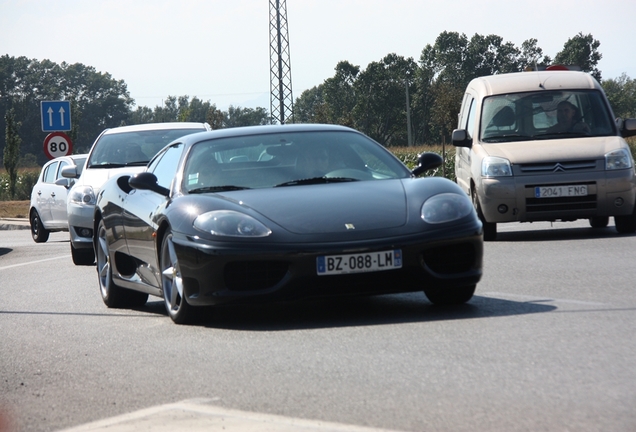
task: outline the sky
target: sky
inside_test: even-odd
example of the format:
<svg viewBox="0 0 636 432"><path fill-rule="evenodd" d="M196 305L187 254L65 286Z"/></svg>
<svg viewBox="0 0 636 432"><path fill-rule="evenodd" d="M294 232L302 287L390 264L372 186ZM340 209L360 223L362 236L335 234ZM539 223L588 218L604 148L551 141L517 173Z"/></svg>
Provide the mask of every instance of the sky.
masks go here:
<svg viewBox="0 0 636 432"><path fill-rule="evenodd" d="M212 103L224 111L230 106L247 108L270 107L269 0L0 0L0 55L73 64L80 63L125 82L136 105L154 108L170 96L190 96ZM333 76L336 63L345 60L364 69L367 65L392 53L418 61L422 50L444 31L455 32L468 36L494 34L519 47L526 40L534 38L544 54L554 58L568 40L579 33L590 34L600 42L599 51L603 56L598 65L604 79L619 78L624 72L629 78L636 79L636 49L630 44L636 40L636 0L540 0L528 1L504 0L279 0L286 5L293 95L294 99Z"/></svg>

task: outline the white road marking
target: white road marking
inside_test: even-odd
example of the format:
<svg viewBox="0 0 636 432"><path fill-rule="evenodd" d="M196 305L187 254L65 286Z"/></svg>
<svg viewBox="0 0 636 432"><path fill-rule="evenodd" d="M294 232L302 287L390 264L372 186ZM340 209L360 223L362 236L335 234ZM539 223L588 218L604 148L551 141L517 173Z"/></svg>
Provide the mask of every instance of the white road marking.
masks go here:
<svg viewBox="0 0 636 432"><path fill-rule="evenodd" d="M54 260L65 258L67 259L70 257L70 253L69 255L65 255L56 257L48 258L40 260L21 263L2 267L0 267L0 271L8 269L22 266L38 264L39 263Z"/></svg>

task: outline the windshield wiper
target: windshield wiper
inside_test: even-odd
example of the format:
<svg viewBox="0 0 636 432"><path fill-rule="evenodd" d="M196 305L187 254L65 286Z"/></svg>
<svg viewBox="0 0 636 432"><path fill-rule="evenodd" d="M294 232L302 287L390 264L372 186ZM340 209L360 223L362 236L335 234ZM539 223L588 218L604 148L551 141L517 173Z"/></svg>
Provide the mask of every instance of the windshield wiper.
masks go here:
<svg viewBox="0 0 636 432"><path fill-rule="evenodd" d="M92 164L87 166L90 168L103 168L107 169L112 168L121 168L127 166L126 164L118 163L101 163L99 164Z"/></svg>
<svg viewBox="0 0 636 432"><path fill-rule="evenodd" d="M535 138L543 139L547 139L559 137L587 137L592 136L588 133L582 132L554 132L550 133L546 133L540 134L535 135Z"/></svg>
<svg viewBox="0 0 636 432"><path fill-rule="evenodd" d="M497 142L518 141L529 139L532 138L528 135L516 134L504 134L500 135L487 136L489 137L483 139L484 142L493 143Z"/></svg>
<svg viewBox="0 0 636 432"><path fill-rule="evenodd" d="M251 189L252 188L242 186L228 185L224 185L222 186L208 186L194 189L189 191L190 194L206 193L211 192L216 192L231 191Z"/></svg>
<svg viewBox="0 0 636 432"><path fill-rule="evenodd" d="M286 182L276 185L275 187L295 186L300 185L320 184L335 183L345 182L360 181L354 178L340 177L313 177L315 178L300 179Z"/></svg>

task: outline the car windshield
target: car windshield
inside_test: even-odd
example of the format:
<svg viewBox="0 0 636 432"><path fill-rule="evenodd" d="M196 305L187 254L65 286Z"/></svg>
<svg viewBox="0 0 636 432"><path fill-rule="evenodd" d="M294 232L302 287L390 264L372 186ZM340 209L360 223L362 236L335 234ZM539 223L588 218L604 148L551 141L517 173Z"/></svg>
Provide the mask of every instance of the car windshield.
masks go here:
<svg viewBox="0 0 636 432"><path fill-rule="evenodd" d="M487 143L494 143L550 139L557 139L586 136L602 136L617 135L609 108L600 92L596 90L572 90L570 91L541 91L498 95L485 98L482 105L482 113L480 129L481 141Z"/></svg>
<svg viewBox="0 0 636 432"><path fill-rule="evenodd" d="M398 159L380 145L358 133L342 131L314 131L277 133L216 139L195 144L189 153L183 178L184 188L188 193L200 193L253 188L300 186L304 185L401 178L409 178L410 172Z"/></svg>
<svg viewBox="0 0 636 432"><path fill-rule="evenodd" d="M130 166L145 166L151 158L169 143L183 136L194 133L203 131L205 129L180 129L135 131L107 134L102 135L100 139L96 142L87 165L90 168L108 168Z"/></svg>

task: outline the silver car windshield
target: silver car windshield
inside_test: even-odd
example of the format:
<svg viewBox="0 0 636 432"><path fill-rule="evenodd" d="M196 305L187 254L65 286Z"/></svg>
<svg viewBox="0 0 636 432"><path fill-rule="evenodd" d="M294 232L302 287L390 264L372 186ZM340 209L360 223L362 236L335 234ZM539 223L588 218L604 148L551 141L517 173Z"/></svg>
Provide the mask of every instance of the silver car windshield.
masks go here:
<svg viewBox="0 0 636 432"><path fill-rule="evenodd" d="M172 129L168 130L157 130L135 131L109 134L105 134L97 141L88 161L87 167L92 168L108 168L124 166L146 166L149 160L153 157L164 147L171 142L183 136L194 133L203 131L205 129Z"/></svg>
<svg viewBox="0 0 636 432"><path fill-rule="evenodd" d="M586 136L603 136L616 135L616 129L608 106L600 92L595 90L574 90L570 91L543 91L498 95L485 98L483 102L480 129L481 142L494 143L549 139L557 139Z"/></svg>

